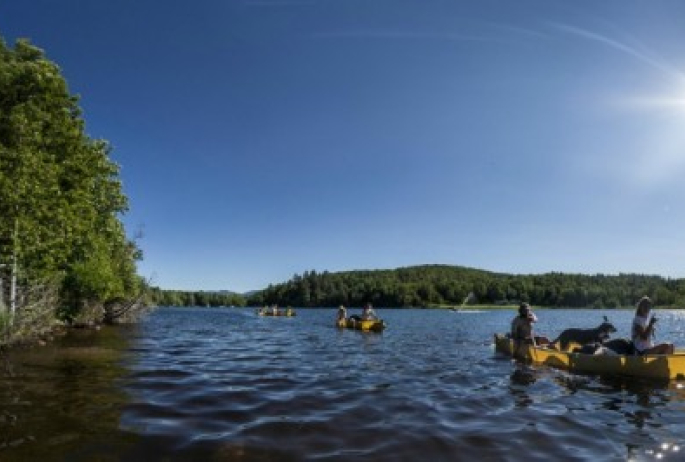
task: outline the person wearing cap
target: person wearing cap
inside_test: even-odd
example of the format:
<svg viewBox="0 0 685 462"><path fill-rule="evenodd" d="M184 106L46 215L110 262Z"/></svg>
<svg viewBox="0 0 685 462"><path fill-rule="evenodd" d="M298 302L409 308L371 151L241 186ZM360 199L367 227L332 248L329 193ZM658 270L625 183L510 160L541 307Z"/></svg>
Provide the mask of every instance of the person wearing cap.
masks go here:
<svg viewBox="0 0 685 462"><path fill-rule="evenodd" d="M645 296L638 301L632 325L632 339L636 352L641 355L648 354L674 354L674 345L670 343L653 344L653 339L657 317L650 315L653 303L649 297Z"/></svg>

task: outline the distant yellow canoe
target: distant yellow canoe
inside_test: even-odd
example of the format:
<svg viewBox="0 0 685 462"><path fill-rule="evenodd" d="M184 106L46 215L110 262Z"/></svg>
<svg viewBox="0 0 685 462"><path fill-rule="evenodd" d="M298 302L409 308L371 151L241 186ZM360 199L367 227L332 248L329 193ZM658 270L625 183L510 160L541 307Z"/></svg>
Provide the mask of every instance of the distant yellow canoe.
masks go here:
<svg viewBox="0 0 685 462"><path fill-rule="evenodd" d="M504 335L495 333L495 350L500 353L537 364L578 372L591 373L603 375L617 375L665 379L685 379L685 351L677 351L672 355L651 355L635 356L573 353L554 350L543 347L533 347L532 345L520 344L516 350L513 341Z"/></svg>
<svg viewBox="0 0 685 462"><path fill-rule="evenodd" d="M280 316L291 317L296 316L296 312L293 310L281 310L276 313L275 313L271 310L265 311L257 310L257 314L260 316Z"/></svg>
<svg viewBox="0 0 685 462"><path fill-rule="evenodd" d="M358 321L347 319L343 322L336 323L336 327L355 329L365 331L370 331L379 332L383 330L386 326L383 320L366 320Z"/></svg>

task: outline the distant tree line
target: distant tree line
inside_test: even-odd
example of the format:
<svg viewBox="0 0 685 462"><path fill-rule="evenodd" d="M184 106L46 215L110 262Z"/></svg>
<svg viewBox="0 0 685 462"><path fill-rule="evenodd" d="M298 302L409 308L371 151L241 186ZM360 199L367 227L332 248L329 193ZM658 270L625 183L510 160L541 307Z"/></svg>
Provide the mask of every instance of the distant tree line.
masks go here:
<svg viewBox="0 0 685 462"><path fill-rule="evenodd" d="M271 285L264 290L249 297L248 304L254 306L275 304L303 307L332 306L340 305L357 306L370 302L377 306L396 307L422 307L438 305L485 304L510 304L525 301L538 306L579 308L592 307L613 308L633 306L639 298L645 295L652 297L659 306L685 307L685 280L638 274L597 275L566 274L558 272L536 275L517 275L498 273L463 267L442 265L425 265L388 270L339 272L335 273L307 271L282 284Z"/></svg>
<svg viewBox="0 0 685 462"><path fill-rule="evenodd" d="M246 300L243 295L226 291L193 291L165 290L154 287L149 290L148 295L150 302L157 306L175 306L192 307L196 306L215 307L246 306Z"/></svg>

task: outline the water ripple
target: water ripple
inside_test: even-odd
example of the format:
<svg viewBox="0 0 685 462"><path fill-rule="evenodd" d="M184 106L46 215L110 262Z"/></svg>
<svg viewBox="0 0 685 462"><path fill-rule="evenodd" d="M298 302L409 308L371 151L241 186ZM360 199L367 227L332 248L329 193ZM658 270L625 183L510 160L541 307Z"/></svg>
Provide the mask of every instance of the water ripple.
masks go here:
<svg viewBox="0 0 685 462"><path fill-rule="evenodd" d="M646 430L670 425L680 428L680 422L665 423L673 414L673 393L651 387L646 403L639 393L605 383L601 379L524 366L492 354L491 333L508 324L508 316L490 312L461 316L445 312L387 311L390 328L382 334L337 330L328 324L335 314L330 310L300 310L296 319L260 318L240 310L224 311L171 309L157 313L146 323L143 344L136 347L137 359L128 389L140 401L124 407L122 427L147 435L171 437L182 454L209 454L215 458L239 456L247 460L342 460L355 457L377 460L450 460L475 457L503 460L547 460L551 457L566 460L624 460L628 458L649 460L646 447L654 445L663 435L672 440L680 438L673 429L659 436Z"/></svg>
<svg viewBox="0 0 685 462"><path fill-rule="evenodd" d="M390 326L382 334L332 328L335 310L298 310L297 318L260 318L248 309L160 309L137 328L125 333L129 343L93 346L99 337L80 339L66 349L23 354L13 376L0 377L0 459L7 460L235 461L370 460L378 461L457 460L537 461L562 460L642 461L679 460L685 437L685 389L680 384L583 376L542 367L530 367L494 354L491 333L506 329L512 313L501 311L462 314L433 310L379 310ZM543 328L577 321L577 311L553 310L540 313ZM685 318L673 313L671 333L676 344L685 344ZM611 311L611 319L621 331L628 328L632 312ZM593 311L586 316L589 323L604 313Z"/></svg>

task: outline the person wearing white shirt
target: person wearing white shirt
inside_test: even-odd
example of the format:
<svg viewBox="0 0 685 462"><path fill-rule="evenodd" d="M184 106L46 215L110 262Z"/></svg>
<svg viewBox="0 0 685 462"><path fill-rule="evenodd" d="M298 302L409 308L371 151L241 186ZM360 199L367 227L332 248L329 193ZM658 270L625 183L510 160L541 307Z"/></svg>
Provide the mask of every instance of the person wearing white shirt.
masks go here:
<svg viewBox="0 0 685 462"><path fill-rule="evenodd" d="M361 319L364 320L378 320L378 317L372 307L371 303L367 303L364 307L362 313Z"/></svg>
<svg viewBox="0 0 685 462"><path fill-rule="evenodd" d="M645 296L640 299L637 305L635 315L632 326L632 340L637 353L641 355L648 354L674 354L674 345L670 343L653 344L653 336L657 319L654 315L650 316L653 303L649 297Z"/></svg>

